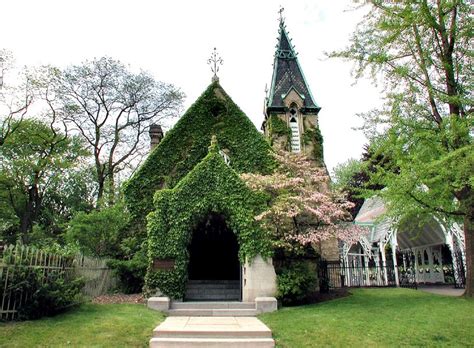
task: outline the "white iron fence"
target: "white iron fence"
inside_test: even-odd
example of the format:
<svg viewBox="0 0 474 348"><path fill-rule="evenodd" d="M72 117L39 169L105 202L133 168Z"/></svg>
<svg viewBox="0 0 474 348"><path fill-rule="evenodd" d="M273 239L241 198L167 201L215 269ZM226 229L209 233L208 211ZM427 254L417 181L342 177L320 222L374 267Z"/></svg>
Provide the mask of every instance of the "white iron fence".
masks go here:
<svg viewBox="0 0 474 348"><path fill-rule="evenodd" d="M116 279L113 274L113 271L106 266L106 260L87 257L79 254L73 257L67 257L51 253L48 253L36 248L22 245L5 245L0 252L0 320L11 320L15 319L19 308L28 301L31 296L28 285L24 286L19 286L18 282L28 282L28 275L34 272L38 272L42 275L41 282L45 282L49 275L53 272L60 275L65 281L78 276L83 278L85 284L82 290L83 295L94 297L101 295L105 293L116 285Z"/></svg>

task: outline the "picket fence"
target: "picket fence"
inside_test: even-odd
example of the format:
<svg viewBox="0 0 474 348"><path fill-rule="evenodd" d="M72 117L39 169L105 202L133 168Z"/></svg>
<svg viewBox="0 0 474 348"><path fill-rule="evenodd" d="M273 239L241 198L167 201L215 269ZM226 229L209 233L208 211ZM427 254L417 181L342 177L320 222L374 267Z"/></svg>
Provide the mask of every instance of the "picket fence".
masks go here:
<svg viewBox="0 0 474 348"><path fill-rule="evenodd" d="M22 281L28 273L35 271L42 274L41 281L44 283L52 272L56 273L65 280L71 279L78 276L83 278L85 284L82 290L82 294L89 297L95 297L104 294L112 288L116 286L116 279L111 269L108 268L104 259L92 258L79 254L72 257L67 257L43 251L33 247L22 245L5 245L0 247L0 320L6 321L15 319L19 308L28 301L32 297L25 286L19 286L18 281Z"/></svg>

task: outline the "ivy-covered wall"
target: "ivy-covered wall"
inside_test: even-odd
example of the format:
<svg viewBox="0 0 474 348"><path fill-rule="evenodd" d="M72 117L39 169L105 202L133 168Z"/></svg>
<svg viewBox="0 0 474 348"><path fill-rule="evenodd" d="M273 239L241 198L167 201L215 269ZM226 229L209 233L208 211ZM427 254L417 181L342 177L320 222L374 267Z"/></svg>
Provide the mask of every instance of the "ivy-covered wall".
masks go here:
<svg viewBox="0 0 474 348"><path fill-rule="evenodd" d="M174 299L180 299L184 297L189 257L188 246L191 241L193 230L201 220L211 212L222 214L225 218L228 225L236 235L240 246L239 257L242 263L246 258L251 259L258 254L266 257L271 256L271 246L263 231L258 225L253 218L264 206L266 200L263 196L250 190L241 180L236 172L225 164L218 151L215 143L211 148L209 154L172 189L164 189L157 192L154 199L155 210L148 215L148 249L150 264L145 281L146 292L151 294L158 289L166 295ZM174 266L170 269L154 269L152 260L174 260Z"/></svg>
<svg viewBox="0 0 474 348"><path fill-rule="evenodd" d="M253 124L225 92L218 82L213 82L186 112L173 128L169 131L161 142L152 152L140 168L124 186L125 200L136 224L144 225L146 216L153 208L152 198L156 190L164 188L172 188L206 156L212 135L216 135L221 149L225 149L231 160L233 169L240 173L247 172L270 173L274 167L274 161L270 154L271 148L261 133L259 133Z"/></svg>
<svg viewBox="0 0 474 348"><path fill-rule="evenodd" d="M323 139L322 135L319 128L315 127L316 128L311 128L305 129L302 138L303 143L306 145L312 146L312 151L311 156L316 160L319 165L324 165Z"/></svg>
<svg viewBox="0 0 474 348"><path fill-rule="evenodd" d="M315 160L318 165L324 166L323 137L317 124L316 115L303 115L303 132L301 135L302 146L305 151L306 155ZM291 134L291 130L287 123L287 115L283 114L271 114L268 118L267 123L269 140L271 145L282 150L290 151ZM312 117L312 120L307 118Z"/></svg>

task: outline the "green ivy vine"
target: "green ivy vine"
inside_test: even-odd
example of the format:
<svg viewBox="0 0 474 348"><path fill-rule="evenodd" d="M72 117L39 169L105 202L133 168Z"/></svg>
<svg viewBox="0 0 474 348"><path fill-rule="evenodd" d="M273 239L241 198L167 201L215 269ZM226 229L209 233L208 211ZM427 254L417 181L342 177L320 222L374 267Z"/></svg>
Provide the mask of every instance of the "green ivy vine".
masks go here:
<svg viewBox="0 0 474 348"><path fill-rule="evenodd" d="M172 189L165 189L157 191L154 198L154 204L155 210L148 215L148 253L150 265L145 280L145 288L147 293L151 294L158 289L164 294L174 299L183 299L187 278L187 273L189 257L188 246L191 242L192 232L199 222L211 212L222 214L229 226L236 235L240 246L239 258L243 263L246 258L251 259L258 254L267 257L271 256L272 251L269 239L255 221L253 217L265 207L265 197L249 189L234 170L224 163L215 143L211 148L208 155L198 164ZM174 260L174 268L167 270L158 270L153 268L153 260L170 260Z"/></svg>
<svg viewBox="0 0 474 348"><path fill-rule="evenodd" d="M312 154L314 159L320 164L324 164L323 141L323 137L318 127L314 127L316 128L306 129L304 132L302 138L304 144L308 145L313 145L313 152Z"/></svg>
<svg viewBox="0 0 474 348"><path fill-rule="evenodd" d="M212 135L216 135L221 148L226 150L232 162L232 168L239 173L248 172L268 174L276 167L274 161L270 154L271 147L262 135L248 118L224 91L217 81L210 85L167 134L162 141L150 154L147 159L139 169L124 186L125 201L135 224L144 229L146 224L145 217L153 208L152 198L156 190L167 188L172 188L196 166L207 154Z"/></svg>

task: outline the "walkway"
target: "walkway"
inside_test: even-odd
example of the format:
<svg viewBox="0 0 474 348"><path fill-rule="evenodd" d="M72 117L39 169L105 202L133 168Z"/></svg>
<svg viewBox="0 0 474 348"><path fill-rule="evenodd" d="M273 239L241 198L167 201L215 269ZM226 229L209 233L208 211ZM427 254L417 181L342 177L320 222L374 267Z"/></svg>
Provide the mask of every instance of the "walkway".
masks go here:
<svg viewBox="0 0 474 348"><path fill-rule="evenodd" d="M452 285L418 285L418 290L435 294L443 295L448 296L462 296L464 293L465 289L454 288L454 286Z"/></svg>
<svg viewBox="0 0 474 348"><path fill-rule="evenodd" d="M270 329L256 317L178 317L170 316L154 330L153 337L150 341L150 348L204 347L215 348L213 347L240 348L272 348L275 346Z"/></svg>

